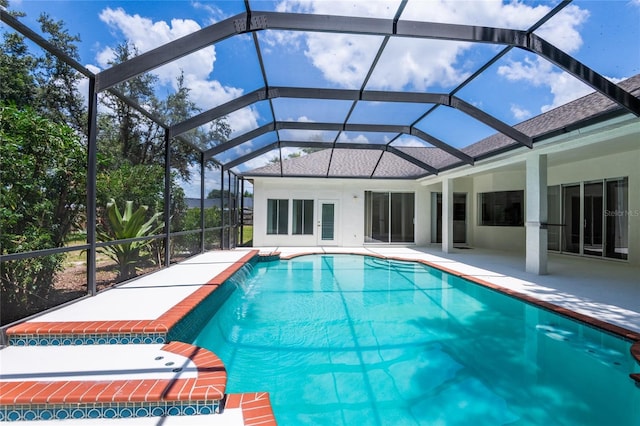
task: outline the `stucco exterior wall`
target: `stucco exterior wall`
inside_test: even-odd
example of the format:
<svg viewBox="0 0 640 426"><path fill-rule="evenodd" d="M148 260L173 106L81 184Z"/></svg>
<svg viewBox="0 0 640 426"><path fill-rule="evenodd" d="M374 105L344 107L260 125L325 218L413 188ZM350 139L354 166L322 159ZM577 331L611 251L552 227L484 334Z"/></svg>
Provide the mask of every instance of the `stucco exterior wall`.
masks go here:
<svg viewBox="0 0 640 426"><path fill-rule="evenodd" d="M474 246L493 249L524 253L525 249L525 233L526 231L524 226L513 227L509 226L483 226L479 225L479 220L478 201L480 193L501 191L524 190L525 186L525 168L524 163L519 165L520 170L500 171L474 177L473 180L473 193L471 197L474 201L472 208L471 224Z"/></svg>
<svg viewBox="0 0 640 426"><path fill-rule="evenodd" d="M267 199L314 199L314 219L317 223L317 208L319 200L336 200L336 246L364 246L365 219L364 214L364 191L415 192L415 245L423 245L427 243L424 229L429 226L430 213L427 193L424 187L411 181L340 179L281 178L255 178L254 183L254 247L289 246L309 246L322 245L318 240L318 226L314 226L314 235L291 235L291 215L289 221L289 231L287 235L267 235Z"/></svg>

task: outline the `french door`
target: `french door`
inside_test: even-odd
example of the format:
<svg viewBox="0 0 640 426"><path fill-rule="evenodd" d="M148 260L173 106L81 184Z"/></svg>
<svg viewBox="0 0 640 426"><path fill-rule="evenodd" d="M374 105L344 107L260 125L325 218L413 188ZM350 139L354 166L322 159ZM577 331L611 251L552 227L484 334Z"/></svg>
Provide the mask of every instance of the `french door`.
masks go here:
<svg viewBox="0 0 640 426"><path fill-rule="evenodd" d="M317 241L318 245L337 245L337 200L319 200L318 205L318 221L317 226L318 230L317 237Z"/></svg>

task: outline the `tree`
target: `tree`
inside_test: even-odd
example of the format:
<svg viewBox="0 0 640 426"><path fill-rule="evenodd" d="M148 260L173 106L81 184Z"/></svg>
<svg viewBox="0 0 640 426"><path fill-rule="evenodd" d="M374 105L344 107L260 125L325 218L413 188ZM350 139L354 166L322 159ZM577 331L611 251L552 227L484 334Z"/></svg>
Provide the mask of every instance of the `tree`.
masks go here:
<svg viewBox="0 0 640 426"><path fill-rule="evenodd" d="M321 148L300 148L299 151L293 152L287 155L286 159L291 159L298 158L302 156L302 153L307 154L308 154L322 150ZM280 157L275 156L269 159L268 163L273 164L279 164L280 162Z"/></svg>
<svg viewBox="0 0 640 426"><path fill-rule="evenodd" d="M38 89L36 101L42 114L59 123L66 123L73 128L80 134L86 135L87 123L87 115L85 111L83 98L78 89L82 75L70 65L47 51L43 56L38 59L38 65L35 75ZM79 62L80 58L77 45L81 40L78 35L72 36L68 32L63 21L55 21L43 12L38 19L42 32L46 35L49 42L73 59Z"/></svg>
<svg viewBox="0 0 640 426"><path fill-rule="evenodd" d="M113 199L107 205L107 215L110 227L108 231L102 231L97 234L102 241L133 239L156 234L163 226L156 220L162 215L156 212L151 218L146 219L148 206L140 206L134 211L132 201L127 201L122 214ZM149 256L143 251L151 246L152 240L135 240L124 243L114 244L98 249L117 263L119 267L119 281L124 281L136 276L138 261Z"/></svg>
<svg viewBox="0 0 640 426"><path fill-rule="evenodd" d="M150 120L134 108L113 95L106 94L101 100L108 108L107 119L101 119L101 134L99 140L99 149L103 152L116 153L114 146L119 148L119 159L113 165L117 167L125 161L133 165L140 164L163 164L165 156L164 128ZM134 77L115 86L118 91L139 105L144 106L155 116L161 119L167 124L175 124L185 120L201 111L190 99L190 90L185 84L185 79L182 73L176 78L176 92L169 94L163 101L158 98L155 88L158 84L158 76L147 73ZM200 149L206 149L214 141L221 143L227 140L232 130L223 117L211 123L204 129L195 129L181 136L193 145L177 140L173 140L170 147L172 166L183 180L188 181L191 177L191 165L200 162ZM127 61L138 55L137 48L126 41L115 48L115 58L110 62L114 65Z"/></svg>
<svg viewBox="0 0 640 426"><path fill-rule="evenodd" d="M100 124L106 124L105 128L101 128L98 141L98 147L101 153L111 153L113 157L107 167L117 168L126 163L131 165L148 164L164 164L164 130L158 125L131 106L117 97L108 93L101 97L101 101L107 108L106 117L101 117ZM154 93L154 87L158 81L157 76L148 73L137 76L117 85L116 89L122 94L140 105L148 106L153 110L157 110L160 103ZM137 55L136 48L128 43L119 44L114 50L115 58L109 63L113 65L124 62Z"/></svg>
<svg viewBox="0 0 640 426"><path fill-rule="evenodd" d="M0 246L3 254L33 251L63 246L67 235L77 224L82 215L85 201L86 175L86 151L75 131L67 125L55 123L39 115L31 108L20 109L14 105L4 105L0 103L0 223ZM22 317L45 308L52 290L53 275L60 270L63 255L52 255L4 263L0 277L3 322Z"/></svg>
<svg viewBox="0 0 640 426"><path fill-rule="evenodd" d="M6 103L11 102L20 108L33 104L36 96L36 90L35 79L32 73L36 65L36 59L32 56L29 53L23 37L15 33L4 34L3 40L0 46L0 83L0 99Z"/></svg>
<svg viewBox="0 0 640 426"><path fill-rule="evenodd" d="M148 217L160 210L166 201L163 195L164 177L160 172L164 167L166 145L163 128L117 97L107 94L101 100L107 107L107 112L99 117L100 132L98 138L99 165L100 173L98 179L98 205L103 206L112 197L119 203L129 200L149 206ZM190 220L184 221L188 210L179 181L190 181L194 164L199 164L201 155L199 148L205 149L214 141L225 142L232 131L224 118L213 122L204 129L195 129L181 136L189 143L176 139L172 140L170 145L171 171L169 184L171 189L170 224L172 232L196 228L184 228L191 225ZM180 73L175 82L176 90L160 101L157 93L158 77L151 74L141 74L115 86L117 90L140 105L167 124L175 124L183 121L201 111L190 98L190 89L186 86L184 74ZM138 55L136 47L127 42L116 47L113 64L125 62ZM208 161L204 167L211 167L213 163ZM102 224L108 223L102 214Z"/></svg>
<svg viewBox="0 0 640 426"><path fill-rule="evenodd" d="M75 69L50 53L39 50L35 53L29 50L22 36L16 33L4 33L0 55L0 99L7 104L12 102L20 108L27 106L34 108L40 115L58 123L65 123L82 135L86 134L87 117L84 108L83 98L77 89L82 76ZM79 61L77 42L81 42L79 36L70 36L62 21L54 21L46 14L41 14L38 21L48 41L70 57ZM23 14L12 13L18 16Z"/></svg>
<svg viewBox="0 0 640 426"><path fill-rule="evenodd" d="M227 190L213 189L207 194L206 198L209 199L216 199L225 198L229 197L229 191Z"/></svg>

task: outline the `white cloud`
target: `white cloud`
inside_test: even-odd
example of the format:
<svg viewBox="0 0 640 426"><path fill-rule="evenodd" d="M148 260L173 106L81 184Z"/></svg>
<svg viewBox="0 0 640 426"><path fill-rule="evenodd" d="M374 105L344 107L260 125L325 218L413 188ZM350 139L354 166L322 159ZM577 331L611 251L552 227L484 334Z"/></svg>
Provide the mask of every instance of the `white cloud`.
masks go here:
<svg viewBox="0 0 640 426"><path fill-rule="evenodd" d="M535 87L545 87L549 89L553 97L552 104L541 105L540 112L544 112L581 97L593 91L590 87L586 85L579 80L565 72L553 68L552 64L540 57L533 59L528 58L521 62L512 62L502 66L498 67L498 74L503 77L512 82L525 82ZM515 114L514 118L519 118Z"/></svg>
<svg viewBox="0 0 640 426"><path fill-rule="evenodd" d="M395 140L392 144L395 147L417 147L424 148L426 145L424 141L413 136L404 135L399 138Z"/></svg>
<svg viewBox="0 0 640 426"><path fill-rule="evenodd" d="M469 71L461 68L456 68L456 64L463 52L469 48L469 44L460 42L448 42L437 40L424 40L395 38L390 40L373 74L368 88L377 89L401 90L407 87L412 90L424 91L435 85L450 87L456 85L469 75Z"/></svg>
<svg viewBox="0 0 640 426"><path fill-rule="evenodd" d="M244 163L237 168L243 170L250 170L265 166L270 163L273 158L279 158L285 159L291 154L299 152L298 148L289 147L281 148L281 154L277 148L275 148L267 153L258 156ZM250 151L245 152L247 155Z"/></svg>
<svg viewBox="0 0 640 426"><path fill-rule="evenodd" d="M337 83L344 87L360 88L383 38L367 36L326 34L309 34L307 38L307 48L304 53L317 69L321 70L326 80Z"/></svg>
<svg viewBox="0 0 640 426"><path fill-rule="evenodd" d="M566 53L572 53L578 50L582 45L583 41L579 29L588 19L590 14L589 11L582 9L575 5L569 5L560 12L546 24L541 27L536 33L541 37Z"/></svg>
<svg viewBox="0 0 640 426"><path fill-rule="evenodd" d="M513 115L517 120L522 121L531 117L532 115L530 111L515 104L512 104L510 108L511 111Z"/></svg>
<svg viewBox="0 0 640 426"><path fill-rule="evenodd" d="M451 87L463 81L476 66L464 57L473 45L469 43L403 38L393 38L388 44L367 88L398 90L426 90L435 85ZM292 46L302 42L306 45L305 54L309 61L320 70L327 81L342 87L360 86L380 44L380 37L310 33L279 33L280 38L268 37L270 45ZM549 11L549 7L542 5L532 6L516 1L505 4L500 0L490 0L465 2L462 8L459 0L430 1L428 7L421 1L413 1L408 3L402 15L401 20L415 20L522 29L526 29ZM283 0L277 6L277 11L391 18L397 9L399 1L361 1ZM579 48L581 39L577 28L589 14L575 6L570 6L554 18L554 24L540 31L541 36L545 37L567 51Z"/></svg>
<svg viewBox="0 0 640 426"><path fill-rule="evenodd" d="M276 6L276 10L280 12L311 13L330 15L355 16L361 17L392 18L397 10L400 0L378 0L372 1L350 0L333 1L319 0L282 0Z"/></svg>
<svg viewBox="0 0 640 426"><path fill-rule="evenodd" d="M191 99L199 108L206 110L234 99L243 94L243 89L223 85L218 81L209 78L214 69L216 58L216 51L214 46L210 46L151 71L158 76L160 84L176 88L176 78L183 72L185 86L191 89L190 93ZM110 27L114 32L119 33L127 40L137 47L140 54L201 29L200 25L193 20L185 19L173 19L169 22L161 21L153 21L137 14L131 15L121 8L105 8L100 15L100 19ZM255 128L257 121L257 112L252 108L245 108L230 115L227 120L234 131L239 131ZM114 51L112 47L108 46L98 52L96 59L99 65L105 68L109 67L108 62L114 58ZM195 3L196 7L205 7L199 3ZM215 19L221 15L217 14L211 19Z"/></svg>
<svg viewBox="0 0 640 426"><path fill-rule="evenodd" d="M365 135L359 134L354 137L350 137L346 134L343 132L339 135L338 140L338 142L349 143L362 143L367 144L371 142L368 139Z"/></svg>
<svg viewBox="0 0 640 426"><path fill-rule="evenodd" d="M217 7L212 3L204 3L197 1L191 3L193 8L199 10L206 12L206 19L207 25L213 24L222 20L227 17L225 13L221 9Z"/></svg>
<svg viewBox="0 0 640 426"><path fill-rule="evenodd" d="M544 112L581 97L593 91L592 89L574 77L554 66L544 58L537 56L533 59L528 57L521 61L512 61L498 67L497 74L512 82L527 83L531 86L548 90L552 96L552 103L541 106L540 112ZM565 8L535 33L569 55L579 50L583 43L579 30L589 17L589 12L574 5L570 5ZM512 106L511 111L516 119L527 118L520 108Z"/></svg>
<svg viewBox="0 0 640 426"><path fill-rule="evenodd" d="M99 15L100 20L107 24L115 32L120 32L124 37L135 45L141 54L181 37L197 31L201 29L200 25L193 20L173 19L168 23L164 21L153 22L151 19L143 17L137 14L131 16L122 8L113 9L105 8ZM178 74L181 68L198 76L207 75L212 71L215 60L215 48L211 46L179 60L164 68L163 72L156 71L163 82L169 82Z"/></svg>

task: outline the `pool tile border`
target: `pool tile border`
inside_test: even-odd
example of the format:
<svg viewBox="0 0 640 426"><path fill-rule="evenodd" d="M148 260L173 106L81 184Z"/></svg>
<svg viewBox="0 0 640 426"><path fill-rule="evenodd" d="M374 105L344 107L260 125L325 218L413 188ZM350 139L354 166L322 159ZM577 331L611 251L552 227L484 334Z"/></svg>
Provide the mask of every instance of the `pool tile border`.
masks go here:
<svg viewBox="0 0 640 426"><path fill-rule="evenodd" d="M259 250L251 250L246 254L172 307L156 319L142 320L92 321L39 322L35 321L18 324L8 329L6 333L10 345L72 345L95 344L117 344L140 343L165 343L169 331L174 326L229 278L244 266L257 258Z"/></svg>
<svg viewBox="0 0 640 426"><path fill-rule="evenodd" d="M193 415L217 412L225 394L227 374L224 365L216 355L205 349L181 342L171 342L162 347L161 350L182 356L191 360L196 367L197 378L108 380L92 381L42 381L0 382L0 420L56 419L75 418L112 418L131 417L140 413L144 417L162 415Z"/></svg>
<svg viewBox="0 0 640 426"><path fill-rule="evenodd" d="M170 402L161 401L142 404L124 403L109 403L75 404L71 406L63 404L34 404L7 406L0 406L0 422L22 421L81 419L108 419L142 417L186 416L191 415L208 415L217 412L220 407L219 401L186 401Z"/></svg>
<svg viewBox="0 0 640 426"><path fill-rule="evenodd" d="M288 260L306 255L325 254L343 254L367 256L371 257L408 262L417 262L477 284L555 313L587 324L596 328L623 338L633 342L630 350L633 358L640 364L640 333L601 320L560 306L534 297L464 273L448 268L437 263L422 259L410 258L406 258L395 256L386 256L375 253L349 252L332 252L326 250L322 252L302 252L280 257L281 259ZM635 382L638 387L640 387L640 373L634 373L629 375ZM274 252L274 255L280 253Z"/></svg>

